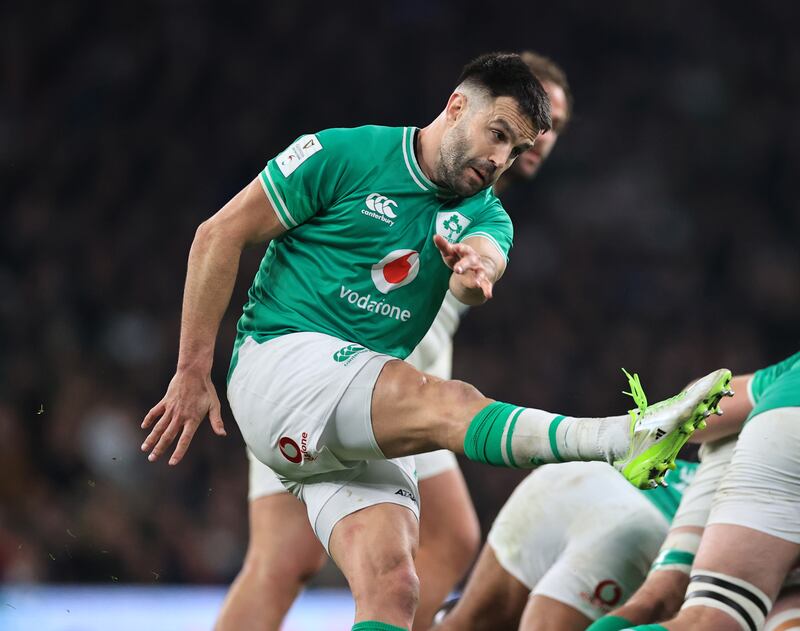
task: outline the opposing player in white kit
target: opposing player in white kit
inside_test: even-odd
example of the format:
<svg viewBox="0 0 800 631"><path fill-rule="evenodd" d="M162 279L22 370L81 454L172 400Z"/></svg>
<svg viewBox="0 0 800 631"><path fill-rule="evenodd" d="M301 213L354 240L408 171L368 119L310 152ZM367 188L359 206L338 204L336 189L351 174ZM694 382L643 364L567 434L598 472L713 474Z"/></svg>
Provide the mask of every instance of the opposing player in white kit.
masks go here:
<svg viewBox="0 0 800 631"><path fill-rule="evenodd" d="M747 421L736 442L731 461L714 498L710 515L691 574L682 607L677 616L662 624L630 624L640 612L626 607L616 613L620 624L593 627L593 631L632 629L643 631L675 631L711 629L718 631L758 630L783 631L800 628L800 604L795 590L784 596L770 616L770 611L800 553L800 352L783 361L757 372L746 381L749 400ZM738 414L727 425L734 430L746 414ZM646 610L647 594L642 595L642 605ZM650 589L654 599L660 592Z"/></svg>
<svg viewBox="0 0 800 631"><path fill-rule="evenodd" d="M717 407L731 376L726 369L713 372L673 399L603 419L569 417L490 400L467 384L430 378L403 361L427 332L448 289L465 305L486 303L504 270L512 239L511 222L489 187L550 125L549 102L542 88L518 54L490 54L467 65L443 112L425 129L376 127L332 130L301 136L223 209L200 226L189 256L178 366L164 398L146 416L142 426L153 428L142 446L154 461L181 435L170 463L179 462L206 413L217 433L224 433L216 394L209 375L218 326L231 295L241 251L247 244L271 240L240 320L229 376L228 399L247 446L305 503L314 532L347 578L356 603L355 631L409 629L416 609L419 587L414 564L418 535L418 503L412 455L443 447L495 466L526 467L578 459L611 461L633 484L644 486L661 479L692 432Z"/></svg>
<svg viewBox="0 0 800 631"><path fill-rule="evenodd" d="M248 451L249 468L250 536L245 561L224 602L216 626L217 631L232 631L244 628L263 631L276 631L302 586L325 562L328 557L312 531L304 505L285 489L275 473ZM420 543L415 562L420 581L420 600L414 620L414 629L427 629L437 608L471 565L480 544L479 524L455 456L446 449L415 456L420 495ZM571 113L572 99L565 73L549 59L526 50L521 56L541 83L550 100L552 129L538 139L534 148L521 155L493 188L498 192L515 181L531 179L552 150ZM453 338L466 307L448 293L428 333L406 360L422 372L441 379L450 379L452 372Z"/></svg>

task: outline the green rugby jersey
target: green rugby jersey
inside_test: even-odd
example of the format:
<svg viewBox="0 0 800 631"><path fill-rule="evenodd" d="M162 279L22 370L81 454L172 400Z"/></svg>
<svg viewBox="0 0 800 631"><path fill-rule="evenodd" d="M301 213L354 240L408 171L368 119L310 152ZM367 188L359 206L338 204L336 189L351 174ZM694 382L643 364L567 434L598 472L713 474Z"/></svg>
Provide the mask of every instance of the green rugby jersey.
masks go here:
<svg viewBox="0 0 800 631"><path fill-rule="evenodd" d="M694 478L699 463L686 461L678 459L676 463L676 469L668 471L665 479L669 485L668 487L659 486L651 490L642 491L645 497L663 514L667 521L671 523L676 513L684 492Z"/></svg>
<svg viewBox="0 0 800 631"><path fill-rule="evenodd" d="M287 231L270 243L249 292L249 299L238 323L231 372L235 366L239 347L247 336L261 342L289 333L308 331L324 333L400 358L405 358L427 332L442 302L451 275L432 239L436 232L454 243L478 234L490 240L506 258L512 244L513 224L490 188L465 199L437 187L423 174L415 155L416 128L368 126L353 129L330 129L299 137L290 147L270 161L259 177L265 193Z"/></svg>
<svg viewBox="0 0 800 631"><path fill-rule="evenodd" d="M752 398L755 403L754 408L748 416L748 420L761 413L769 410L784 407L800 407L800 351L786 359L776 364L756 371L749 385Z"/></svg>

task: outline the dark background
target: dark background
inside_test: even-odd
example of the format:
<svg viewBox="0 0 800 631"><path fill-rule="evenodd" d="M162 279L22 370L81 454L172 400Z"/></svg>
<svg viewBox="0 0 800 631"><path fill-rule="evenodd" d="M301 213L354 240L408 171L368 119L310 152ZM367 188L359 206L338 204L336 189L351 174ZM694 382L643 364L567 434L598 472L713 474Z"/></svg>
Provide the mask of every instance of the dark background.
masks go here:
<svg viewBox="0 0 800 631"><path fill-rule="evenodd" d="M517 230L511 265L490 306L472 311L457 335L455 372L495 398L573 414L616 414L628 407L620 366L640 372L651 401L672 394L694 376L722 365L743 373L797 351L800 314L800 209L796 191L800 160L800 48L796 2L637 2L482 3L423 0L359 3L190 1L122 3L75 1L6 5L0 20L0 571L3 581L229 582L239 567L246 541L246 457L234 421L226 408L227 439L214 438L204 424L181 466L149 465L139 451L141 417L162 396L175 365L184 267L194 230L299 134L332 126L426 124L440 112L465 61L483 51L530 49L550 55L566 69L575 94L575 119L538 177L504 198ZM485 529L521 474L466 464L465 469ZM222 394L236 318L263 249L254 248L243 260L238 287L219 337L214 376Z"/></svg>

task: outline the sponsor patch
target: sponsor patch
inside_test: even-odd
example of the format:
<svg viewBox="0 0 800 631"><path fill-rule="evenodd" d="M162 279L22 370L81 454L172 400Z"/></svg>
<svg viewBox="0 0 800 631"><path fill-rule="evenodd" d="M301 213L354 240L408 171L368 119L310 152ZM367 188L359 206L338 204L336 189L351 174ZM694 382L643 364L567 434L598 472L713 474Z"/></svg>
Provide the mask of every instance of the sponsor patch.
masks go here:
<svg viewBox="0 0 800 631"><path fill-rule="evenodd" d="M284 177L288 177L309 157L319 151L323 148L315 134L302 136L287 149L277 156L276 163Z"/></svg>

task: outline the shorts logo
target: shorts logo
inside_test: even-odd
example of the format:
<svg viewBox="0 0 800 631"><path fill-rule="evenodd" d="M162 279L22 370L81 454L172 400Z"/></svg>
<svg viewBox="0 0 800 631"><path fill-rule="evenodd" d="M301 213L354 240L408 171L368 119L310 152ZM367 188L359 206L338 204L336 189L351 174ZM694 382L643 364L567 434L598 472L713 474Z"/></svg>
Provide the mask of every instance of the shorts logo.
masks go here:
<svg viewBox="0 0 800 631"><path fill-rule="evenodd" d="M304 460L309 461L313 461L317 459L308 452L308 432L302 432L301 437L301 444L299 447L293 439L286 436L282 437L279 441L279 449L282 455L291 463L298 464Z"/></svg>
<svg viewBox="0 0 800 631"><path fill-rule="evenodd" d="M295 464L299 464L303 458L300 448L294 440L284 435L279 441L279 449L284 458Z"/></svg>
<svg viewBox="0 0 800 631"><path fill-rule="evenodd" d="M407 249L393 250L376 264L372 266L371 275L376 288L382 293L386 294L410 283L417 277L419 270L419 255L417 251Z"/></svg>
<svg viewBox="0 0 800 631"><path fill-rule="evenodd" d="M612 579L606 579L599 582L595 588L594 592L590 595L585 592L581 592L580 597L593 606L606 613L610 611L621 601L623 593L620 585Z"/></svg>
<svg viewBox="0 0 800 631"><path fill-rule="evenodd" d="M355 344L350 344L336 351L333 356L333 360L338 363L348 364L355 356L367 350L366 348Z"/></svg>
<svg viewBox="0 0 800 631"><path fill-rule="evenodd" d="M405 489L398 489L395 493L395 495L397 495L410 499L416 504L417 504L417 500L414 494L411 492Z"/></svg>
<svg viewBox="0 0 800 631"><path fill-rule="evenodd" d="M370 193L367 197L365 201L367 209L362 209L362 214L381 221L391 226L395 223L393 220L397 218L396 212L397 202L377 193Z"/></svg>
<svg viewBox="0 0 800 631"><path fill-rule="evenodd" d="M457 212L451 211L449 212L438 212L436 222L436 232L451 243L455 242L469 225L472 220Z"/></svg>

